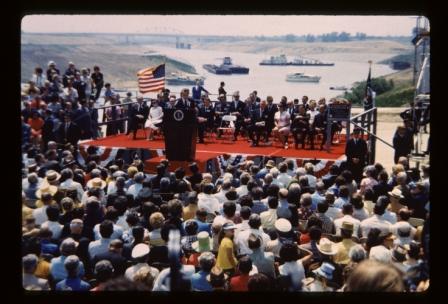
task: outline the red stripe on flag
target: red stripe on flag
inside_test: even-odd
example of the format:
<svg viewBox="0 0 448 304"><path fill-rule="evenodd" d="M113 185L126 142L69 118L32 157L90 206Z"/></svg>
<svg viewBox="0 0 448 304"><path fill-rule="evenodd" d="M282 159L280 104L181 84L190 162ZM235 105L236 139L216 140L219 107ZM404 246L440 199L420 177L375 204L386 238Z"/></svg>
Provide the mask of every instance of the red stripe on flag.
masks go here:
<svg viewBox="0 0 448 304"><path fill-rule="evenodd" d="M315 173L316 178L319 178L328 173L330 168L334 163L334 161L327 161L327 162L324 168Z"/></svg>

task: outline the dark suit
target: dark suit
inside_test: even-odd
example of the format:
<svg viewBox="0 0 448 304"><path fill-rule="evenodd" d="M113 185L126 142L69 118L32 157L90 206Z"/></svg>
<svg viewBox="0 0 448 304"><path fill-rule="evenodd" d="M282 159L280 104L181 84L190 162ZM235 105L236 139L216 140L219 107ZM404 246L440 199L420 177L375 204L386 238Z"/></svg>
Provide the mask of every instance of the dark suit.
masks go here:
<svg viewBox="0 0 448 304"><path fill-rule="evenodd" d="M214 127L215 110L214 109L210 104L208 107L203 106L199 108L198 118L199 117L205 118L208 120L206 121L198 124L198 133L200 142L202 142L204 138L204 133L206 129L212 130Z"/></svg>
<svg viewBox="0 0 448 304"><path fill-rule="evenodd" d="M176 103L174 107L177 109L180 109L185 110L190 108L195 104L194 100L190 98L186 98L185 100L182 98L180 98L176 100Z"/></svg>
<svg viewBox="0 0 448 304"><path fill-rule="evenodd" d="M266 126L268 134L267 135L268 138L271 134L273 127L274 129L275 123L275 119L274 121L275 114L278 110L278 109L277 105L273 104L269 105L269 103L266 108L267 114Z"/></svg>
<svg viewBox="0 0 448 304"><path fill-rule="evenodd" d="M57 134L58 134L59 138L59 143L63 144L70 143L75 147L77 147L77 144L81 136L81 132L80 129L76 123L70 122L69 126L70 127L66 128L66 123L64 122L59 126Z"/></svg>
<svg viewBox="0 0 448 304"><path fill-rule="evenodd" d="M53 131L54 125L53 118L50 116L49 116L45 118L43 127L42 128L42 139L44 143L45 147L47 147L47 143L50 141L54 141L55 139L55 135Z"/></svg>
<svg viewBox="0 0 448 304"><path fill-rule="evenodd" d="M89 108L90 115L91 119L91 128L92 138L95 139L98 137L98 117L99 119L98 113L98 109L91 107L93 108Z"/></svg>
<svg viewBox="0 0 448 304"><path fill-rule="evenodd" d="M322 133L323 137L320 147L321 150L327 139L327 134L326 130L327 126L327 117L325 112L323 113L319 113L314 117L314 121L312 127L311 125L310 135L311 145L314 146L314 137L320 132Z"/></svg>
<svg viewBox="0 0 448 304"><path fill-rule="evenodd" d="M347 169L351 171L355 180L359 184L362 177L362 173L363 169L366 164L367 154L368 151L367 144L363 139L359 138L355 141L354 137L347 142L346 147L345 153L347 157ZM359 162L354 164L353 158L358 158Z"/></svg>
<svg viewBox="0 0 448 304"><path fill-rule="evenodd" d="M249 137L253 142L256 145L258 145L261 133L265 132L266 130L266 121L268 116L268 114L265 107L264 111L260 109L262 108L253 108L250 112L250 116L251 120L250 124L248 128L249 132ZM264 125L258 125L256 124L261 122L265 123ZM255 132L255 136L254 138L254 134Z"/></svg>
<svg viewBox="0 0 448 304"><path fill-rule="evenodd" d="M114 277L123 276L126 270L127 266L127 259L120 254L115 252L113 252L109 251L104 253L96 255L91 266L94 267L96 263L102 260L106 260L110 262L113 266L114 270Z"/></svg>
<svg viewBox="0 0 448 304"><path fill-rule="evenodd" d="M237 112L241 114L237 116L237 120L235 122L235 127L234 138L236 139L239 133L244 121L244 113L246 105L245 103L240 100L239 99L236 103L235 101L230 102L229 106L229 110L230 114L235 113Z"/></svg>
<svg viewBox="0 0 448 304"><path fill-rule="evenodd" d="M74 124L75 122L79 127L81 131L81 139L88 139L92 138L92 124L90 112L89 108L85 107L80 107L82 108L77 109L74 114L72 119L73 119Z"/></svg>
<svg viewBox="0 0 448 304"><path fill-rule="evenodd" d="M294 114L293 112L294 118L295 119L292 119L291 127L291 131L294 137L296 148L299 143L302 143L302 147L304 150L305 146L307 136L309 136L310 132L310 126L309 122L310 116L307 114L303 115L299 114ZM311 141L311 149L314 149L314 143L315 142Z"/></svg>
<svg viewBox="0 0 448 304"><path fill-rule="evenodd" d="M394 164L398 163L399 156L403 156L407 157L411 152L414 146L413 141L413 135L411 131L406 130L404 136L400 136L397 131L394 135L393 140L393 146L395 150L394 157Z"/></svg>
<svg viewBox="0 0 448 304"><path fill-rule="evenodd" d="M203 91L207 93L210 93L202 86L196 86L192 87L192 95L193 99L197 102L199 102L201 98L201 92Z"/></svg>
<svg viewBox="0 0 448 304"><path fill-rule="evenodd" d="M149 107L144 103L138 104L140 103L135 103L137 104L134 104L130 107L128 115L130 119L130 124L128 128L128 132L133 131L133 138L135 139L138 128L140 124L144 124L146 121L149 115ZM140 118L136 116L141 114L144 118Z"/></svg>

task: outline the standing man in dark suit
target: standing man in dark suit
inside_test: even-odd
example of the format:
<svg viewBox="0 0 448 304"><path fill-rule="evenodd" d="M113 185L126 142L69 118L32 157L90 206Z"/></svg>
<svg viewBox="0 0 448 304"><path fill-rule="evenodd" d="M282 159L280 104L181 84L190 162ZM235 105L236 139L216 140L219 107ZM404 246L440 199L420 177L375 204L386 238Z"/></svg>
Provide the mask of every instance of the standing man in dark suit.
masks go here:
<svg viewBox="0 0 448 304"><path fill-rule="evenodd" d="M44 113L44 123L42 127L42 138L43 144L45 149L47 149L47 145L49 141L54 141L55 139L55 135L53 131L54 127L54 123L51 110L47 109Z"/></svg>
<svg viewBox="0 0 448 304"><path fill-rule="evenodd" d="M92 138L94 139L98 138L99 131L98 118L99 118L98 113L98 109L94 107L95 100L94 99L90 99L88 102L88 106L90 114L91 122L91 128Z"/></svg>
<svg viewBox="0 0 448 304"><path fill-rule="evenodd" d="M368 150L366 141L361 138L361 128L355 128L353 132L353 137L347 142L346 147L345 153L347 158L347 169L351 171L356 182L359 184L361 180L362 176L363 169L366 164Z"/></svg>
<svg viewBox="0 0 448 304"><path fill-rule="evenodd" d="M214 127L214 123L215 111L213 107L210 102L210 98L206 97L204 99L204 103L200 108L199 106L198 121L198 127L199 143L204 143L204 132L208 129L212 131Z"/></svg>
<svg viewBox="0 0 448 304"><path fill-rule="evenodd" d="M225 84L226 83L222 82L220 84L220 88L219 86L218 91L219 97L222 93L224 96L224 100L227 101L226 93L227 95L227 93L224 88Z"/></svg>
<svg viewBox="0 0 448 304"><path fill-rule="evenodd" d="M273 104L273 97L271 96L267 96L267 109L266 107L267 115L266 125L267 135L265 141L266 142L268 142L268 139L271 135L273 127L274 129L275 123L275 119L274 121L275 114L278 110L278 109L277 105Z"/></svg>
<svg viewBox="0 0 448 304"><path fill-rule="evenodd" d="M137 99L137 103L132 105L132 107L130 107L129 114L128 114L130 118L130 125L128 128L128 133L133 130L133 137L134 141L136 139L136 135L139 125L144 124L146 121L149 115L149 109L147 105L143 101L143 97L138 95Z"/></svg>
<svg viewBox="0 0 448 304"><path fill-rule="evenodd" d="M79 139L88 139L92 138L92 125L90 113L90 112L85 99L80 102L81 106L76 110L73 116L73 122L77 124L80 129L81 133L81 138Z"/></svg>
<svg viewBox="0 0 448 304"><path fill-rule="evenodd" d="M229 110L231 115L234 115L238 118L235 122L235 129L233 141L236 141L241 128L244 122L244 118L243 115L245 110L246 104L238 98L240 97L239 91L235 91L233 95L233 100L230 104L230 106Z"/></svg>
<svg viewBox="0 0 448 304"><path fill-rule="evenodd" d="M72 120L70 114L66 113L64 116L64 123L61 124L58 130L59 139L59 143L65 145L68 143L72 144L76 149L76 147L81 135L81 133L80 129L76 123L72 122Z"/></svg>
<svg viewBox="0 0 448 304"><path fill-rule="evenodd" d="M260 107L254 108L252 109L250 117L251 121L248 129L249 131L249 137L252 141L251 147L252 146L258 146L259 140L262 133L266 131L266 120L268 115L266 109L267 102L264 100L260 102ZM255 136L254 138L254 134L255 132Z"/></svg>
<svg viewBox="0 0 448 304"><path fill-rule="evenodd" d="M398 126L393 138L393 145L395 150L394 157L394 163L397 164L398 162L399 157L404 156L408 159L408 156L411 152L414 147L413 140L413 136L412 131L408 130L406 127L402 126Z"/></svg>
<svg viewBox="0 0 448 304"><path fill-rule="evenodd" d="M177 109L182 109L184 110L192 108L195 105L194 100L189 97L189 90L185 88L181 90L181 96L179 99L178 98L174 107Z"/></svg>
<svg viewBox="0 0 448 304"><path fill-rule="evenodd" d="M196 84L193 88L192 86L192 95L193 99L196 103L198 106L201 101L201 92L204 92L208 94L210 93L200 84L200 80L198 79L196 80Z"/></svg>

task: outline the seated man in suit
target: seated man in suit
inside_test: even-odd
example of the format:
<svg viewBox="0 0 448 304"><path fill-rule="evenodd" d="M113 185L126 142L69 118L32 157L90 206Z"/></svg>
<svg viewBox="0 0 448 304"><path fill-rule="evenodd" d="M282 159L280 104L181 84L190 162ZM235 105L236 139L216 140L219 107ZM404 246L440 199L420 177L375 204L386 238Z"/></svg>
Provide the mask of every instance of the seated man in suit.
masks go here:
<svg viewBox="0 0 448 304"><path fill-rule="evenodd" d="M320 105L319 108L319 113L314 117L314 121L310 131L310 138L312 147L314 147L314 141L315 135L319 134L320 132L323 136L323 138L320 146L320 150L322 150L325 143L326 143L327 135L326 129L327 125L327 119L324 105Z"/></svg>
<svg viewBox="0 0 448 304"><path fill-rule="evenodd" d="M129 112L130 122L129 131L133 131L133 139L135 140L136 138L136 134L138 129L142 124L144 125L149 115L149 109L147 105L143 101L143 97L138 95L137 99L137 103L132 105Z"/></svg>
<svg viewBox="0 0 448 304"><path fill-rule="evenodd" d="M267 136L265 140L265 142L268 142L268 139L271 135L271 133L273 129L275 126L275 118L274 120L275 114L278 110L278 109L277 105L273 103L273 97L271 96L267 96L267 109L266 107L267 115L266 125L267 131Z"/></svg>
<svg viewBox="0 0 448 304"><path fill-rule="evenodd" d="M310 119L309 114L305 113L305 108L302 104L299 107L299 112L294 115L292 119L291 127L291 131L293 135L295 143L295 149L298 149L298 144L302 142L302 149L305 149L306 139L309 135L310 127L309 121ZM311 149L314 149L314 143L315 142L311 141Z"/></svg>
<svg viewBox="0 0 448 304"><path fill-rule="evenodd" d="M213 107L210 102L210 98L206 97L204 99L204 104L199 108L198 119L198 127L199 143L204 143L204 133L207 129L209 130L213 130L214 126L215 111Z"/></svg>
<svg viewBox="0 0 448 304"><path fill-rule="evenodd" d="M223 116L229 114L229 107L225 99L225 95L221 94L218 99L220 100L215 104L215 125L217 128L221 127L222 119ZM222 134L222 131L218 131L218 138L220 138Z"/></svg>
<svg viewBox="0 0 448 304"><path fill-rule="evenodd" d="M238 118L235 122L235 129L233 141L236 141L241 128L243 126L244 120L244 112L246 105L246 104L239 99L239 91L235 91L233 95L233 100L230 104L229 110L231 115L234 115Z"/></svg>
<svg viewBox="0 0 448 304"><path fill-rule="evenodd" d="M251 147L252 146L258 146L259 140L262 133L266 132L266 122L268 114L266 110L267 102L264 100L260 102L260 107L258 108L253 108L251 112L250 120L250 124L248 129L249 131L249 137L252 141ZM254 138L254 134L255 132L255 136Z"/></svg>

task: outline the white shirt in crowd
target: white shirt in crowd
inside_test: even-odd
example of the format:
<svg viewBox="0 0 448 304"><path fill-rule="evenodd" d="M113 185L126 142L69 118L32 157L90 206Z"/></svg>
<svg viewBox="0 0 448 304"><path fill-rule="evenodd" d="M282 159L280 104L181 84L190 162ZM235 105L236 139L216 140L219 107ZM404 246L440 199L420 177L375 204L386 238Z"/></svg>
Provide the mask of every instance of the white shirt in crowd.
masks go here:
<svg viewBox="0 0 448 304"><path fill-rule="evenodd" d="M221 190L215 194L214 195L215 198L218 199L218 200L221 206L224 202L228 201L228 200L225 195L229 190Z"/></svg>
<svg viewBox="0 0 448 304"><path fill-rule="evenodd" d="M260 216L261 221L262 225L263 228L268 230L274 228L275 222L277 219L277 210L275 209L268 209L268 210L261 213Z"/></svg>
<svg viewBox="0 0 448 304"><path fill-rule="evenodd" d="M156 291L170 291L170 268L164 268L157 277L154 283L153 289L151 290ZM180 271L183 273L184 279L189 280L191 280L192 275L195 273L195 267L192 265L183 265L180 267L182 267Z"/></svg>
<svg viewBox="0 0 448 304"><path fill-rule="evenodd" d="M367 209L363 207L364 208L358 209L355 208L354 207L352 216L360 221L362 221L368 218L370 215Z"/></svg>
<svg viewBox="0 0 448 304"><path fill-rule="evenodd" d="M114 223L113 226L113 232L110 238L112 239L116 239L121 238L121 237L123 233L123 228ZM101 239L101 237L99 229L100 224L96 224L93 229L94 233L95 240L97 240Z"/></svg>
<svg viewBox="0 0 448 304"><path fill-rule="evenodd" d="M284 276L288 276L289 275L291 279L291 289L295 291L299 290L300 289L302 280L305 278L305 271L301 260L297 260L299 261L295 261L285 262L283 265L279 266L279 271L280 275Z"/></svg>
<svg viewBox="0 0 448 304"><path fill-rule="evenodd" d="M241 186L235 189L235 190L239 196L240 197L244 195L248 194L248 192L247 185L241 185Z"/></svg>
<svg viewBox="0 0 448 304"><path fill-rule="evenodd" d="M343 215L341 209L338 208L333 206L329 206L329 207L325 214L327 216L333 221L338 218L342 217Z"/></svg>
<svg viewBox="0 0 448 304"><path fill-rule="evenodd" d="M148 267L150 268L150 271L153 277L153 278L157 278L157 277L159 274L160 273L158 269L150 266L146 263L138 263L126 269L124 277L131 281L134 281L134 277L135 275L141 268Z"/></svg>
<svg viewBox="0 0 448 304"><path fill-rule="evenodd" d="M317 179L316 176L309 174L304 175L308 178L308 183L311 188L316 188Z"/></svg>
<svg viewBox="0 0 448 304"><path fill-rule="evenodd" d="M372 228L375 228L380 229L383 235L387 234L392 231L391 230L391 224L387 221L381 216L375 214L361 222L361 226L362 234L363 237L367 237L369 232Z"/></svg>
<svg viewBox="0 0 448 304"><path fill-rule="evenodd" d="M207 194L201 193L199 194L198 195L198 209L200 209L204 208L208 213L212 213L219 212L219 203L218 199L215 198L213 194Z"/></svg>
<svg viewBox="0 0 448 304"><path fill-rule="evenodd" d="M391 224L395 224L397 222L397 218L396 213L392 212L388 210L386 210L383 215L382 217Z"/></svg>
<svg viewBox="0 0 448 304"><path fill-rule="evenodd" d="M131 185L128 190L127 192L128 194L132 194L134 198L134 200L137 196L139 192L143 187L144 186L140 183L136 183L132 185Z"/></svg>
<svg viewBox="0 0 448 304"><path fill-rule="evenodd" d="M397 230L398 226L404 225L410 227L411 232L409 237L413 239L417 230L417 229L407 222L405 221L399 221L397 222L391 226L391 232L397 237L399 237Z"/></svg>
<svg viewBox="0 0 448 304"><path fill-rule="evenodd" d="M260 229L255 229L251 228L247 230L239 232L234 238L234 242L237 248L238 254L242 255L247 254L251 254L252 250L248 247L248 240L251 234L261 237L262 240L261 249L263 251L270 239L269 235L268 235L262 231L261 226Z"/></svg>
<svg viewBox="0 0 448 304"><path fill-rule="evenodd" d="M341 234L341 229L343 222L348 222L353 224L354 228L353 232L353 236L357 236L360 235L360 228L361 222L350 215L344 215L344 216L338 219L334 220L334 223L336 231L336 235L340 236Z"/></svg>
<svg viewBox="0 0 448 304"><path fill-rule="evenodd" d="M58 239L60 238L63 227L64 226L58 223L60 222L49 221L47 220L41 224L41 228L48 228L51 232L52 230L52 239Z"/></svg>
<svg viewBox="0 0 448 304"><path fill-rule="evenodd" d="M73 181L73 179L68 179L61 183L59 187L62 189L64 189L75 188L77 191L77 197L80 202L84 193L84 190L81 184L77 182Z"/></svg>
<svg viewBox="0 0 448 304"><path fill-rule="evenodd" d="M32 76L31 81L33 81L34 82L36 87L39 88L44 87L45 85L45 81L47 80L46 75L42 73L42 74L39 75L35 74Z"/></svg>
<svg viewBox="0 0 448 304"><path fill-rule="evenodd" d="M281 173L277 176L276 180L287 187L291 180L292 180L291 176L290 176L286 173Z"/></svg>
<svg viewBox="0 0 448 304"><path fill-rule="evenodd" d="M33 210L33 216L35 219L35 224L38 225L43 225L41 224L48 220L48 218L46 214L46 209L49 207L47 206L43 206L39 208Z"/></svg>
<svg viewBox="0 0 448 304"><path fill-rule="evenodd" d="M94 241L90 242L88 248L89 255L91 260L97 255L102 254L108 252L110 242L114 239L112 238L101 238L101 239Z"/></svg>

